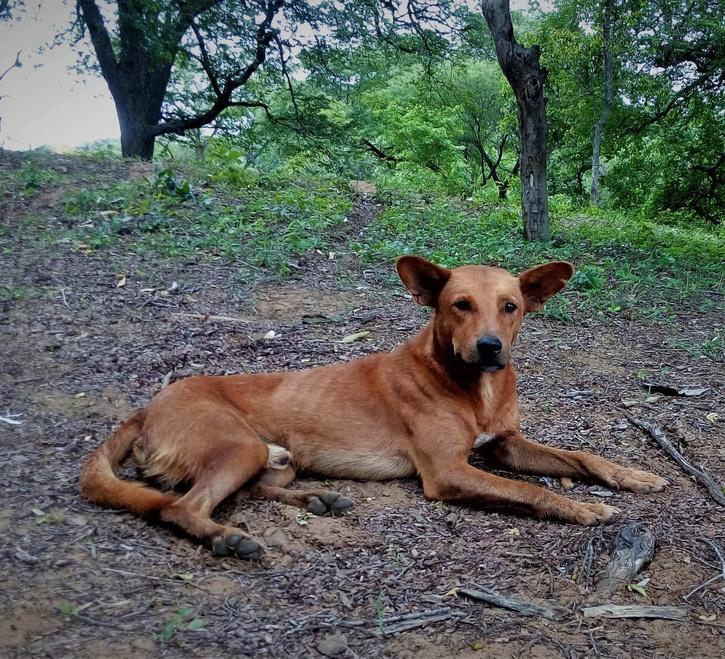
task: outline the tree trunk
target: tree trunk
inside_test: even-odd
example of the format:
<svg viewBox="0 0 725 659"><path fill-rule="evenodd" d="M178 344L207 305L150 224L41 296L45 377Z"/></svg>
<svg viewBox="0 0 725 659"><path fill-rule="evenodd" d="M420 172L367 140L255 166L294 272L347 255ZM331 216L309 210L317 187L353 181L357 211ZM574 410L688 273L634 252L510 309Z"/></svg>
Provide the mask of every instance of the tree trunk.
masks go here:
<svg viewBox="0 0 725 659"><path fill-rule="evenodd" d="M540 50L538 46L524 47L515 40L508 0L483 0L482 8L494 42L500 67L516 96L518 110L520 141L520 165L522 212L524 228L524 237L528 240L549 240L548 196L547 191L547 129L544 90L547 74L546 68L539 65Z"/></svg>
<svg viewBox="0 0 725 659"><path fill-rule="evenodd" d="M139 158L145 160L152 160L154 151L155 137L149 129L141 113L132 109L123 108L117 103L117 109L121 134L121 144L122 154L124 158Z"/></svg>
<svg viewBox="0 0 725 659"><path fill-rule="evenodd" d="M598 205L600 201L600 181L601 171L600 160L602 133L611 111L613 72L611 45L611 0L605 0L603 10L603 39L604 73L603 108L602 113L594 128L590 197L592 205Z"/></svg>

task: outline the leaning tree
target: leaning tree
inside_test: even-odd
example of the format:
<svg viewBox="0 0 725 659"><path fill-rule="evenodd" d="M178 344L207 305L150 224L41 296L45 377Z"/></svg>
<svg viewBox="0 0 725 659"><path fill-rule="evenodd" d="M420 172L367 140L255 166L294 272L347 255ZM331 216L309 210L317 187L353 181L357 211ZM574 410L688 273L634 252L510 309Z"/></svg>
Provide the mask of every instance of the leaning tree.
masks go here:
<svg viewBox="0 0 725 659"><path fill-rule="evenodd" d="M482 9L494 42L498 62L515 95L518 109L520 144L520 170L522 209L525 238L529 240L549 240L549 229L547 183L547 139L546 100L543 92L548 70L540 64L540 48L536 45L526 47L516 41L513 28L509 0L483 0Z"/></svg>
<svg viewBox="0 0 725 659"><path fill-rule="evenodd" d="M140 0L119 0L103 3L96 0L77 0L78 28L88 32L100 71L107 83L115 104L120 124L123 156L151 159L155 140L160 135L178 134L207 125L229 107L264 107L264 103L251 96L245 89L250 79L281 44L280 31L277 26L295 13L297 20L310 19L311 8L298 0L194 0L162 0L155 2ZM182 53L195 62L206 79L207 103L188 112L165 112L174 65Z"/></svg>

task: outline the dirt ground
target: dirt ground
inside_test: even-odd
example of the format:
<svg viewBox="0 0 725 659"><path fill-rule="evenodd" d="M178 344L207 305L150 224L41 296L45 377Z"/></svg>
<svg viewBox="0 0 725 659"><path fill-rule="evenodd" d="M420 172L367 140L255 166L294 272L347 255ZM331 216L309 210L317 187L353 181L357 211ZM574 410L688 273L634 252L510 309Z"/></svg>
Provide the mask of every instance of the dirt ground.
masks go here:
<svg viewBox="0 0 725 659"><path fill-rule="evenodd" d="M276 502L235 498L216 512L265 538L271 548L261 563L214 558L206 548L126 513L97 508L78 498L78 470L83 459L121 420L169 381L192 374L300 368L350 359L399 344L421 327L427 317L387 275L392 264L362 265L340 248L336 259L313 254L284 282L262 271L242 272L232 264L191 256L183 262L167 262L120 246L89 254L68 243L44 239L36 229L62 223L61 191L52 186L31 199L0 191L0 285L11 291L0 304L0 415L19 424L0 421L0 480L3 583L0 592L0 656L101 657L105 656L440 657L716 657L725 654L725 580L716 581L684 601L684 596L720 571L720 562L704 538L725 546L724 511L649 438L625 420L624 411L659 424L691 460L725 482L724 379L722 363L671 347L672 339L693 345L711 335L721 316L684 310L675 324L577 316L571 325L536 316L528 319L516 353L525 432L553 446L590 450L622 463L646 468L667 478L672 485L662 494L609 493L580 482L567 494L579 500L598 501L596 491L624 513L608 527L583 528L425 501L418 482L361 483L335 480L326 484L355 500L357 506L345 517L300 519L297 510ZM642 573L645 594L624 590L604 599L593 588L619 528L631 521L647 522L657 534L656 558ZM565 607L571 613L561 622L526 616L446 593L459 586L491 588L511 596ZM690 605L684 621L584 619L580 607L607 602ZM674 385L708 388L693 398L651 394L641 387L641 377ZM350 231L361 231L376 208L367 197L359 197ZM61 161L76 186L99 174L89 164ZM394 617L424 612L424 626L382 634L400 623ZM138 175L132 166L104 165L106 177ZM0 154L0 180L19 160ZM361 342L341 343L343 336L369 330ZM541 480L543 486L562 489L557 481Z"/></svg>

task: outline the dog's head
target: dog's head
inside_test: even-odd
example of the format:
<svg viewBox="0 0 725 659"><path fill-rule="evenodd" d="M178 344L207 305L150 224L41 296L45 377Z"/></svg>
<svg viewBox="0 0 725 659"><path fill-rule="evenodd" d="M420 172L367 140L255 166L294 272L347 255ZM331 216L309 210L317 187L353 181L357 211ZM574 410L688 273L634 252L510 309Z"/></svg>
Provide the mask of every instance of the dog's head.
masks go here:
<svg viewBox="0 0 725 659"><path fill-rule="evenodd" d="M456 360L466 366L488 372L502 369L509 363L512 345L516 339L524 314L539 309L547 300L564 287L573 274L574 268L570 263L557 261L526 270L517 277L500 268L480 266L464 266L449 270L417 256L405 256L398 259L396 266L399 276L418 304L435 308L434 330L437 342L451 348Z"/></svg>

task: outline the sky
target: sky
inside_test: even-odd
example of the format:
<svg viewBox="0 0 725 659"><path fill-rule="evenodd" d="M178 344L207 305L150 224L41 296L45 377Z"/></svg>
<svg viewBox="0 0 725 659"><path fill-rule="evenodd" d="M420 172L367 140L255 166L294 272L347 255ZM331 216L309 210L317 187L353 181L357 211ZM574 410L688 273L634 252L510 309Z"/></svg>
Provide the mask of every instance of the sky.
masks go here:
<svg viewBox="0 0 725 659"><path fill-rule="evenodd" d="M43 2L28 2L26 11L21 20L0 23L0 73L12 64L18 50L23 50L20 57L23 67L11 70L0 83L0 146L13 150L22 150L47 145L57 148L76 146L104 138L119 138L119 130L114 105L106 84L101 77L87 76L83 78L71 69L77 59L74 49L67 43L38 52L46 44L52 42L54 36L70 24L73 13L73 2L66 3L61 0L43 0Z"/></svg>
<svg viewBox="0 0 725 659"><path fill-rule="evenodd" d="M74 0L28 0L19 20L0 23L0 73L13 63L17 52L21 50L22 67L11 70L0 82L0 147L12 150L24 150L45 145L58 149L69 148L103 139L119 139L119 130L114 105L106 84L102 77L89 75L81 76L72 69L77 60L76 49L66 42L48 49L55 35L69 26L73 16ZM528 0L511 0L512 8L521 10L527 8ZM79 47L88 49L88 43L83 43Z"/></svg>

